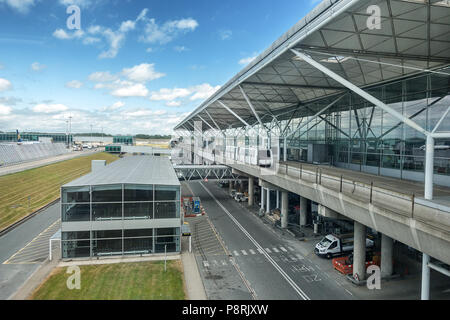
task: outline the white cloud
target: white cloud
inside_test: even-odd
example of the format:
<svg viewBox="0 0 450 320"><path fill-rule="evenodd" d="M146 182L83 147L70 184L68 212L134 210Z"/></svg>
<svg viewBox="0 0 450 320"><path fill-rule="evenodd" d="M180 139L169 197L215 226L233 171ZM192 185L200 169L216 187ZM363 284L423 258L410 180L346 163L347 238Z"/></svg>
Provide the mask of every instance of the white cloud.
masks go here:
<svg viewBox="0 0 450 320"><path fill-rule="evenodd" d="M182 104L181 103L180 101L170 101L165 104L165 105L169 107L178 107Z"/></svg>
<svg viewBox="0 0 450 320"><path fill-rule="evenodd" d="M32 108L33 111L37 113L45 113L47 114L52 113L56 113L68 110L68 107L62 104L49 104L41 103L43 104L38 104Z"/></svg>
<svg viewBox="0 0 450 320"><path fill-rule="evenodd" d="M238 63L242 65L246 65L253 61L255 58L256 60L256 56L251 56L253 57L249 57L241 59L240 59Z"/></svg>
<svg viewBox="0 0 450 320"><path fill-rule="evenodd" d="M59 0L59 3L64 6L76 5L80 7L80 8L84 8L89 7L92 3L92 1L90 0Z"/></svg>
<svg viewBox="0 0 450 320"><path fill-rule="evenodd" d="M221 40L225 40L230 39L232 35L232 31L230 30L221 30L219 31L219 35L221 39Z"/></svg>
<svg viewBox="0 0 450 320"><path fill-rule="evenodd" d="M12 85L10 81L6 79L2 78L0 78L0 92L4 91L9 90L12 88Z"/></svg>
<svg viewBox="0 0 450 320"><path fill-rule="evenodd" d="M116 102L110 106L102 108L101 111L104 112L112 112L117 110L125 106L125 103L121 101L118 101Z"/></svg>
<svg viewBox="0 0 450 320"><path fill-rule="evenodd" d="M30 9L30 7L34 5L35 4L35 0L0 0L0 3L4 3L8 5L11 8L21 13L28 13Z"/></svg>
<svg viewBox="0 0 450 320"><path fill-rule="evenodd" d="M180 52L189 51L187 50L189 49L184 46L175 46L174 49L175 51Z"/></svg>
<svg viewBox="0 0 450 320"><path fill-rule="evenodd" d="M71 80L73 81L67 82L65 86L68 88L72 88L77 89L81 88L83 85L84 84L80 81L76 80Z"/></svg>
<svg viewBox="0 0 450 320"><path fill-rule="evenodd" d="M139 82L145 82L154 80L162 77L166 75L163 73L156 72L154 69L154 64L142 63L131 68L127 68L123 69L122 74L130 80L132 81Z"/></svg>
<svg viewBox="0 0 450 320"><path fill-rule="evenodd" d="M193 88L194 93L190 98L190 100L195 100L202 99L202 100L206 99L216 92L216 91L220 89L220 86L217 86L213 87L209 84L208 83L204 83Z"/></svg>
<svg viewBox="0 0 450 320"><path fill-rule="evenodd" d="M122 23L119 29L120 32L127 32L135 29L136 23L135 21L128 20L123 22Z"/></svg>
<svg viewBox="0 0 450 320"><path fill-rule="evenodd" d="M4 104L0 104L0 116L10 115L9 114L11 113L12 109L11 107L3 105Z"/></svg>
<svg viewBox="0 0 450 320"><path fill-rule="evenodd" d="M145 31L143 36L141 36L140 40L147 43L154 43L165 44L171 41L181 33L186 33L195 30L199 25L197 21L191 18L178 20L173 20L165 22L163 25L158 25L155 21L155 19L148 19L144 17L143 18L146 22Z"/></svg>
<svg viewBox="0 0 450 320"><path fill-rule="evenodd" d="M136 110L126 111L122 112L122 116L128 119L131 118L149 117L152 116L159 116L163 115L167 113L167 111L163 110L158 110L154 111L149 109L140 109Z"/></svg>
<svg viewBox="0 0 450 320"><path fill-rule="evenodd" d="M94 37L87 37L83 39L83 44L88 45L101 42L101 39Z"/></svg>
<svg viewBox="0 0 450 320"><path fill-rule="evenodd" d="M149 91L148 90L143 84L139 83L134 83L126 81L120 81L119 83L119 87L112 91L111 93L113 96L120 97L143 97L147 96Z"/></svg>
<svg viewBox="0 0 450 320"><path fill-rule="evenodd" d="M79 39L83 37L85 35L84 31L80 30L77 30L71 33L67 33L64 29L58 29L53 32L53 36L56 38L63 40L75 39Z"/></svg>
<svg viewBox="0 0 450 320"><path fill-rule="evenodd" d="M107 82L114 81L118 79L118 76L110 74L109 72L95 72L89 75L89 80L95 82Z"/></svg>
<svg viewBox="0 0 450 320"><path fill-rule="evenodd" d="M173 89L163 88L159 90L159 91L151 93L150 100L157 101L172 101L178 98L181 98L189 96L192 92L188 89L184 88L175 88Z"/></svg>
<svg viewBox="0 0 450 320"><path fill-rule="evenodd" d="M40 64L39 62L35 62L31 64L31 66L32 70L37 72L41 71L47 67L46 65Z"/></svg>

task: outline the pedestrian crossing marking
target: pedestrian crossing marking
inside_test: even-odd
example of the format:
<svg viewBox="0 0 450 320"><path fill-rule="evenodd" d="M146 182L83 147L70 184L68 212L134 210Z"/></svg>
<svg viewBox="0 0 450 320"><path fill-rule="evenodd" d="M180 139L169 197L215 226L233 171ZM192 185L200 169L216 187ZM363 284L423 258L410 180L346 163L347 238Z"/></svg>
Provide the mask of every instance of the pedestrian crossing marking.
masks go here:
<svg viewBox="0 0 450 320"><path fill-rule="evenodd" d="M234 251L233 252L234 256L239 256L239 254L236 250Z"/></svg>
<svg viewBox="0 0 450 320"><path fill-rule="evenodd" d="M287 251L284 247L280 246L280 249L285 252L287 252Z"/></svg>
<svg viewBox="0 0 450 320"><path fill-rule="evenodd" d="M245 250L241 250L242 254L244 255L248 255L246 251Z"/></svg>
<svg viewBox="0 0 450 320"><path fill-rule="evenodd" d="M267 253L271 253L271 250L269 248L265 248L265 249Z"/></svg>
<svg viewBox="0 0 450 320"><path fill-rule="evenodd" d="M251 249L250 249L249 248L249 252L253 255L257 253L253 250Z"/></svg>
<svg viewBox="0 0 450 320"><path fill-rule="evenodd" d="M276 248L275 247L271 249L276 253L279 253L280 251Z"/></svg>

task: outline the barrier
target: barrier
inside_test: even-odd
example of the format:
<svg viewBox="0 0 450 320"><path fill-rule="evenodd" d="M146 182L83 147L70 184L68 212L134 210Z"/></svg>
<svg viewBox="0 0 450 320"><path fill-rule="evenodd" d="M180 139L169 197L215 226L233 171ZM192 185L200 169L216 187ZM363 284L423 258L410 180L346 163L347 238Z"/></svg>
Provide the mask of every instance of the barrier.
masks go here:
<svg viewBox="0 0 450 320"><path fill-rule="evenodd" d="M68 153L71 151L65 147L67 146L63 143L36 143L32 144L0 144L0 166L4 166L16 164L36 160L52 157Z"/></svg>

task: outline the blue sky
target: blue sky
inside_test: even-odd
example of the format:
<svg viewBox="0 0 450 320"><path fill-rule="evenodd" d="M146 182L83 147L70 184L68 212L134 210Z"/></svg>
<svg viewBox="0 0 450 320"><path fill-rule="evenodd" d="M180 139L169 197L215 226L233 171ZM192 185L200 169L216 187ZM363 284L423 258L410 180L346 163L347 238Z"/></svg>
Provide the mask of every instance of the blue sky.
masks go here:
<svg viewBox="0 0 450 320"><path fill-rule="evenodd" d="M168 135L176 124L210 95L238 72L254 57L261 52L311 10L318 2L314 0L249 0L245 1L229 0L155 0L149 1L127 0L0 0L0 130L65 132L67 118L72 115L72 132L89 132L91 124L94 131L115 134L159 133ZM69 30L65 21L70 15L65 10L74 3L81 9L81 30Z"/></svg>

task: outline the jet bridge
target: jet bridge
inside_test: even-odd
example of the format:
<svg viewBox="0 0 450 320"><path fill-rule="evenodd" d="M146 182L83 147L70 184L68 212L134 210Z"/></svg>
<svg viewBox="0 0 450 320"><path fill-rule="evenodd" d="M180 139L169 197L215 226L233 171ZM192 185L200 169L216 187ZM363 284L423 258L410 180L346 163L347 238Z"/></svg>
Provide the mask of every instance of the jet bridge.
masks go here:
<svg viewBox="0 0 450 320"><path fill-rule="evenodd" d="M233 173L231 168L227 166L223 165L192 165L174 165L174 168L178 177L180 181L206 180L222 180L231 181L237 180L248 179L247 178L236 173Z"/></svg>

